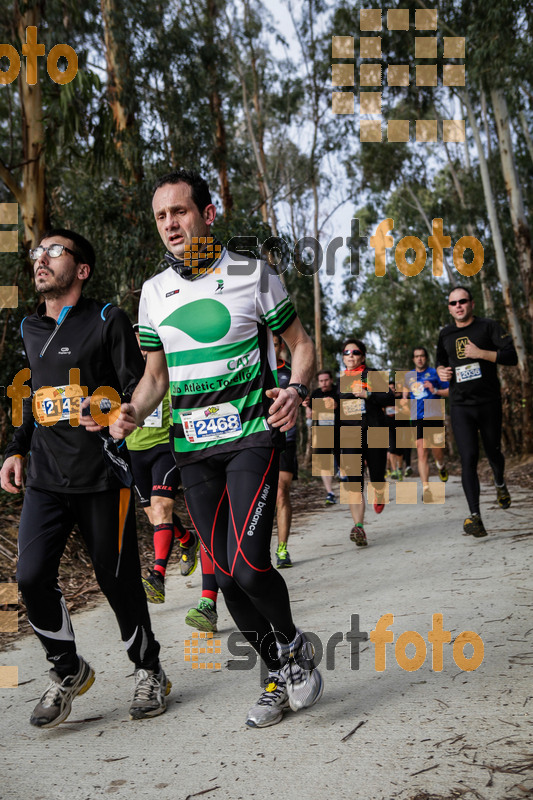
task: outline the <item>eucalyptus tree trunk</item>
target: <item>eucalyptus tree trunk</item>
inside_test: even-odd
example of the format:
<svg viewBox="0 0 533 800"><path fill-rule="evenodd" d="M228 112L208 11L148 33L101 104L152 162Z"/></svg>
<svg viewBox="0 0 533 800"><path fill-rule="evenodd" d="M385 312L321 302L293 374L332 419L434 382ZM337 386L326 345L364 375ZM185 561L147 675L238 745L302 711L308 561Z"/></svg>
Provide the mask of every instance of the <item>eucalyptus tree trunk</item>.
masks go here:
<svg viewBox="0 0 533 800"><path fill-rule="evenodd" d="M494 114L498 135L498 141L504 180L508 197L521 280L527 305L527 312L530 325L533 331L533 300L531 234L524 206L523 198L514 158L507 104L503 91L499 89L492 89L491 95Z"/></svg>
<svg viewBox="0 0 533 800"><path fill-rule="evenodd" d="M129 43L125 39L127 32L125 11L119 0L100 0L104 29L105 56L107 72L107 94L114 121L115 133L114 138L115 146L129 174L137 184L143 180L142 150L137 114L138 105L132 72Z"/></svg>
<svg viewBox="0 0 533 800"><path fill-rule="evenodd" d="M208 89L210 109L213 117L215 128L215 144L213 152L213 160L219 176L219 184L224 216L230 217L233 207L233 198L230 188L228 169L228 154L226 128L223 110L222 98L220 93L218 76L219 68L216 59L210 58L207 64L207 71L209 78L209 85ZM217 19L219 12L217 0L207 0L207 13L208 21L206 43L210 46L209 50L213 53L218 46L217 37Z"/></svg>
<svg viewBox="0 0 533 800"><path fill-rule="evenodd" d="M459 177L449 153L448 144L444 142L444 146L452 179L458 196L463 209L467 209L464 193ZM480 278L484 308L487 316L493 316L494 312L494 305L491 293L484 276L483 268L478 274ZM470 221L466 226L469 237L475 237L475 231Z"/></svg>
<svg viewBox="0 0 533 800"><path fill-rule="evenodd" d="M18 90L21 118L22 148L20 161L22 165L20 181L10 168L0 161L0 178L13 195L20 208L24 231L24 245L28 247L36 244L49 225L46 195L43 113L41 86L37 75L37 84L29 85L26 80L26 70L22 66L18 78ZM40 9L38 5L25 9L22 14L17 1L14 7L16 29L20 43L26 42L26 27L31 26L38 26L40 21Z"/></svg>
<svg viewBox="0 0 533 800"><path fill-rule="evenodd" d="M529 452L532 448L533 438L530 399L531 387L527 354L522 333L517 315L515 310L511 293L506 260L488 168L479 131L469 96L465 90L463 97L474 138L478 155L483 189L491 230L496 257L497 268L509 327L518 356L522 393L522 409L523 439L524 449Z"/></svg>

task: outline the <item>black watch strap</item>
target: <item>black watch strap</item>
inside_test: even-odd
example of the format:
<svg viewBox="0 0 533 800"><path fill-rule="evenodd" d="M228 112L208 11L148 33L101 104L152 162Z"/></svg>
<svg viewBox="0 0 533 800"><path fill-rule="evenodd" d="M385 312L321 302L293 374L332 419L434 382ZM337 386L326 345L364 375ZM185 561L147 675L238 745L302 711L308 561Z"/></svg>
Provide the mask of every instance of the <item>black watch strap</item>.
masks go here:
<svg viewBox="0 0 533 800"><path fill-rule="evenodd" d="M304 384L298 383L291 383L286 386L287 389L291 387L295 388L302 402L306 399L309 393L308 388Z"/></svg>

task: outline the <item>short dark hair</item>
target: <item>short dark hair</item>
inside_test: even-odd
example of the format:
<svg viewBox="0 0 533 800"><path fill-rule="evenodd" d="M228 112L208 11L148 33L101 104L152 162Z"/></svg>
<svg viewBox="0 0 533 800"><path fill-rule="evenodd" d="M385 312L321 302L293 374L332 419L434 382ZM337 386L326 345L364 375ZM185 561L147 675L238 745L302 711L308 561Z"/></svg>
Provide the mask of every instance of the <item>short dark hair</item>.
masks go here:
<svg viewBox="0 0 533 800"><path fill-rule="evenodd" d="M362 341L352 337L349 338L345 339L341 347L341 351L344 351L347 345L351 343L356 344L361 351L364 358L366 358L366 346Z"/></svg>
<svg viewBox="0 0 533 800"><path fill-rule="evenodd" d="M52 238L56 236L60 236L71 240L74 246L75 256L78 260L78 262L85 263L90 267L90 271L89 275L85 281L86 282L92 277L94 272L96 259L94 249L91 243L84 237L80 234L69 229L57 228L53 228L45 232L41 239Z"/></svg>
<svg viewBox="0 0 533 800"><path fill-rule="evenodd" d="M422 350L424 353L426 360L429 360L429 356L428 352L426 348L422 346L414 346L411 353L411 358L414 358L414 352L418 350Z"/></svg>
<svg viewBox="0 0 533 800"><path fill-rule="evenodd" d="M451 288L448 294L448 300L451 294L451 293L457 290L462 290L466 292L468 296L470 301L473 301L473 296L469 288L466 287L462 285L458 285Z"/></svg>
<svg viewBox="0 0 533 800"><path fill-rule="evenodd" d="M333 376L331 371L327 369L323 369L317 372L317 378L321 375L328 375L333 381Z"/></svg>
<svg viewBox="0 0 533 800"><path fill-rule="evenodd" d="M202 213L207 205L212 204L212 199L207 181L196 171L187 169L177 169L158 178L154 184L152 191L152 199L159 188L167 184L176 184L182 182L188 184L191 188L191 196L200 213Z"/></svg>

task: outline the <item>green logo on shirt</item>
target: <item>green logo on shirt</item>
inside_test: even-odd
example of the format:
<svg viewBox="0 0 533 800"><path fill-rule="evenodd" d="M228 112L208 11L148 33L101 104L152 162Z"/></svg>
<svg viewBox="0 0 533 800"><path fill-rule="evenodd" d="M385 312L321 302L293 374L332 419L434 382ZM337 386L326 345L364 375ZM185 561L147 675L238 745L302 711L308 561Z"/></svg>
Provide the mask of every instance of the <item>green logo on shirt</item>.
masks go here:
<svg viewBox="0 0 533 800"><path fill-rule="evenodd" d="M205 344L221 340L229 331L231 324L231 317L227 308L221 303L212 299L204 299L189 303L177 309L161 322L160 326L169 326L181 330L196 341Z"/></svg>

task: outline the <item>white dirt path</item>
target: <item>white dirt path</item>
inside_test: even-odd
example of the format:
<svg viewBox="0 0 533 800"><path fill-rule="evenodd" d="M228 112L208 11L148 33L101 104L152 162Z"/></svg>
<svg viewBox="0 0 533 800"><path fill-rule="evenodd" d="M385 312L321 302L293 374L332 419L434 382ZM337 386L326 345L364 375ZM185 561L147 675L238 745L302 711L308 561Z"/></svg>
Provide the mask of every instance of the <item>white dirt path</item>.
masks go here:
<svg viewBox="0 0 533 800"><path fill-rule="evenodd" d="M361 631L370 632L383 614L393 613L394 644L386 644L386 669L376 673L373 642L362 642L359 669L352 668L349 641L329 645L330 663L321 665L326 686L322 700L310 710L288 714L280 725L260 730L244 726L245 713L259 695L259 669L229 671L227 639L233 628L223 602L218 603L222 669L194 671L184 659L184 642L194 631L183 623L186 611L198 601L200 582L199 569L190 579L170 575L166 605L151 606L154 629L162 645L162 662L174 685L166 714L150 721L130 722L127 715L134 685L113 615L105 603L73 617L79 650L96 669L96 682L87 694L75 700L70 720L55 729L42 732L29 726L29 714L47 682L46 663L36 637L26 637L2 654L2 664L19 666L19 688L0 691L0 799L5 800L90 800L100 798L178 800L195 797L216 800L282 797L288 800L338 798L373 800L410 799L423 792L472 800L500 800L527 796L532 787L533 627L532 537L532 499L524 489L512 489L513 505L507 512L496 507L493 488L483 486L482 515L490 535L483 541L461 535L466 506L458 478L449 479L445 505L388 506L382 516L367 511L368 549L357 548L347 539L351 525L347 507L339 505L296 519L289 547L295 566L283 573L289 584L296 624L317 634L325 646L334 634L349 631L351 615L359 614ZM433 614L440 613L453 639L463 631L474 631L484 642L484 661L473 673L460 670L454 661L452 644L444 644L442 672L432 671L428 633ZM417 671L405 671L395 662L395 642L403 631L417 631L426 642L427 658Z"/></svg>

